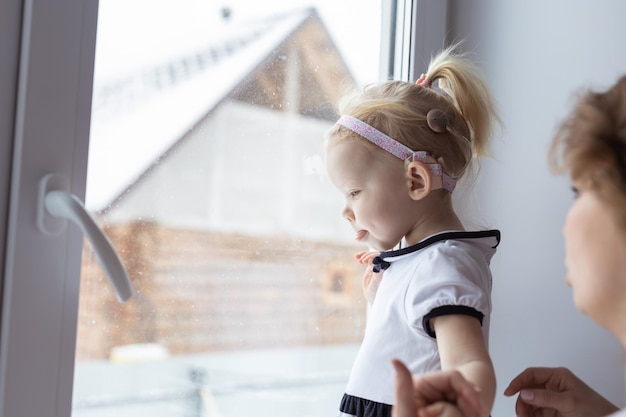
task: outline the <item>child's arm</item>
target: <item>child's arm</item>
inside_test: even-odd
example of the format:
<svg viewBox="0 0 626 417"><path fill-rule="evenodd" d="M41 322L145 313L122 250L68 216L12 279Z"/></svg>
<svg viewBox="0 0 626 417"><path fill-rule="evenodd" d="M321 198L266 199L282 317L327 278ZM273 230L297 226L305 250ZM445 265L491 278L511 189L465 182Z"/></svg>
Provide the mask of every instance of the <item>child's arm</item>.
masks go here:
<svg viewBox="0 0 626 417"><path fill-rule="evenodd" d="M481 396L487 417L492 408L495 396L496 384L495 373L493 367L483 335L480 322L475 317L464 315L445 315L431 319L431 326L435 331L441 362L442 370L457 370L471 383L478 387L481 392Z"/></svg>

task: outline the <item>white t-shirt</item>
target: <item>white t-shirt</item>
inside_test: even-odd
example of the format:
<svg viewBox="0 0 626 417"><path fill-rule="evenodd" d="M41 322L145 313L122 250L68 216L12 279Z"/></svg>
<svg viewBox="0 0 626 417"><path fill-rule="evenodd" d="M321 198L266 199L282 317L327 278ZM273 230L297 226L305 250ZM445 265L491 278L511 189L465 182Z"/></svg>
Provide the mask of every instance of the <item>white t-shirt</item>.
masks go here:
<svg viewBox="0 0 626 417"><path fill-rule="evenodd" d="M344 404L364 399L370 408L372 402L391 405L394 399L394 371L390 361L393 357L403 361L413 373L431 372L440 369L440 361L435 336L428 324L430 318L450 314L468 314L481 320L484 339L488 343L491 300L492 278L489 265L500 239L500 232L496 230L470 232L445 232L434 235L412 246L398 250L384 252L374 261L387 268L382 279L369 313L363 341L354 363L346 390L340 415L355 415L361 413L353 411L362 408Z"/></svg>

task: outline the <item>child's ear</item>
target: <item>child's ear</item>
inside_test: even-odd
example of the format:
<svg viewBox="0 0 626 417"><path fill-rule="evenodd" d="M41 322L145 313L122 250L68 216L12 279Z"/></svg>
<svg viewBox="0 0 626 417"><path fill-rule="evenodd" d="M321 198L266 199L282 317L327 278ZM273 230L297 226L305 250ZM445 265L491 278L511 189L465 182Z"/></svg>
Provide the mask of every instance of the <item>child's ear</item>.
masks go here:
<svg viewBox="0 0 626 417"><path fill-rule="evenodd" d="M411 161L406 166L406 173L409 196L414 200L418 201L426 197L433 190L433 179L430 171L424 163L417 161Z"/></svg>

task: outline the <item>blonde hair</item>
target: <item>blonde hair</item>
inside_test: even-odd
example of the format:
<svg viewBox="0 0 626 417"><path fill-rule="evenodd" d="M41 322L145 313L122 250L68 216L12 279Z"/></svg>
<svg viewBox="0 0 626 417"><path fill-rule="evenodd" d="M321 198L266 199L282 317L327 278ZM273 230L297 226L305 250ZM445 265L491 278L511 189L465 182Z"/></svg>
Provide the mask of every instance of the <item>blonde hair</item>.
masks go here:
<svg viewBox="0 0 626 417"><path fill-rule="evenodd" d="M549 154L550 167L554 173L569 173L572 180L583 183L587 187L612 206L621 223L626 227L626 153L626 76L622 76L611 88L604 92L585 91L578 97L578 101L573 110L559 127L553 139Z"/></svg>
<svg viewBox="0 0 626 417"><path fill-rule="evenodd" d="M353 116L383 132L414 151L426 151L438 159L447 174L454 178L461 178L473 157L488 155L494 123L500 120L495 107L494 101L476 66L464 55L456 52L457 44L447 48L432 58L422 84L400 81L390 81L367 85L362 89L355 89L348 93L339 101L338 110L340 114ZM440 134L428 126L427 115L431 109L440 109L445 116L448 129ZM327 137L332 140L359 136L348 129L335 125L328 132Z"/></svg>

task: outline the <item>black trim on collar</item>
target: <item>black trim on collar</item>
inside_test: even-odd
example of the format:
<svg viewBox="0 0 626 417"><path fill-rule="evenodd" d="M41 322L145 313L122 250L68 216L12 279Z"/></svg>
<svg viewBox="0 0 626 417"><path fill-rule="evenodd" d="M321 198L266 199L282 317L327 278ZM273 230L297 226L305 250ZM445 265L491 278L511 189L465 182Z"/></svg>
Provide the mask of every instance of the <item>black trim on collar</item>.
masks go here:
<svg viewBox="0 0 626 417"><path fill-rule="evenodd" d="M501 235L500 230L492 229L494 230L474 231L458 231L441 233L430 237L416 244L401 249L381 252L379 256L382 259L389 257L401 256L424 248L434 243L445 240L450 240L473 239L489 237L495 237L497 241L496 245L492 247L495 249L499 244Z"/></svg>
<svg viewBox="0 0 626 417"><path fill-rule="evenodd" d="M501 234L499 230L493 229L494 230L474 231L458 231L441 233L430 237L414 245L395 250L381 252L380 254L373 259L373 272L377 273L390 267L391 263L385 260L385 258L399 257L419 250L439 241L448 240L475 239L489 237L495 237L497 241L494 247L494 249L499 245Z"/></svg>
<svg viewBox="0 0 626 417"><path fill-rule="evenodd" d="M436 338L436 335L430 324L430 320L434 318L446 315L467 315L478 319L482 327L484 314L471 307L460 305L446 305L435 308L425 315L422 320L423 328L430 337Z"/></svg>

